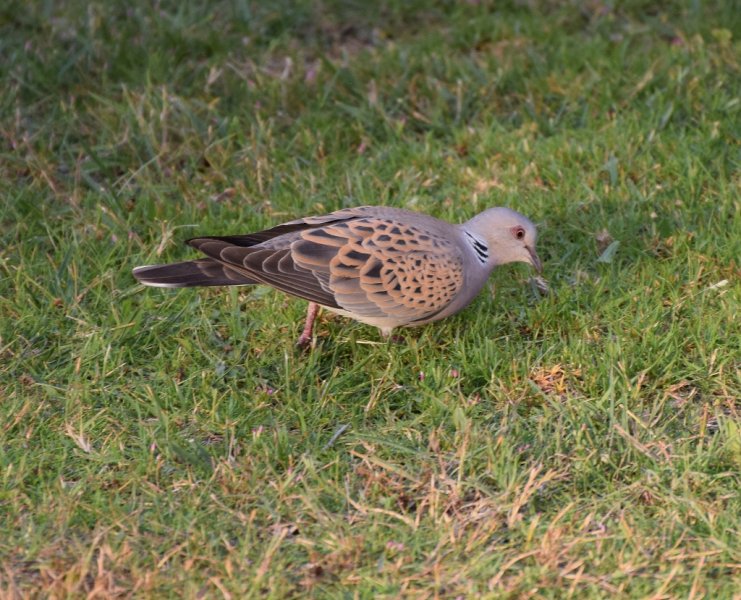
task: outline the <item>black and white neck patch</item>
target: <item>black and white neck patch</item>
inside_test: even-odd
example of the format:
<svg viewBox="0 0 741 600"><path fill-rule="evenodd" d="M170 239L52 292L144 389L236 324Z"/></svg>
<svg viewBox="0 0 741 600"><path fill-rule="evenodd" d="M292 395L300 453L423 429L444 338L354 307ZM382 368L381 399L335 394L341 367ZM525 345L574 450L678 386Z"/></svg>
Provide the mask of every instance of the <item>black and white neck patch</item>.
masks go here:
<svg viewBox="0 0 741 600"><path fill-rule="evenodd" d="M467 231L464 232L471 246L482 265L488 261L489 255L489 250L487 246L481 239Z"/></svg>

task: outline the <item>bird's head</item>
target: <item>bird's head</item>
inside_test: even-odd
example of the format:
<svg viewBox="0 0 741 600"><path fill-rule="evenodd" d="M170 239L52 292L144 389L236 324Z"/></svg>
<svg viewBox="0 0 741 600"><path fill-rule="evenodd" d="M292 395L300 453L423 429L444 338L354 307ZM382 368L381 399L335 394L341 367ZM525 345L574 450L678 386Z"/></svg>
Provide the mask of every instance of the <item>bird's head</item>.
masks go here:
<svg viewBox="0 0 741 600"><path fill-rule="evenodd" d="M503 207L496 207L485 210L470 220L463 224L463 228L474 250L483 262L484 257L493 266L514 262L524 262L532 265L539 274L542 270L542 264L536 252L537 231L535 225L525 216L513 210ZM477 239L480 245L477 250ZM481 242L486 248L481 247Z"/></svg>

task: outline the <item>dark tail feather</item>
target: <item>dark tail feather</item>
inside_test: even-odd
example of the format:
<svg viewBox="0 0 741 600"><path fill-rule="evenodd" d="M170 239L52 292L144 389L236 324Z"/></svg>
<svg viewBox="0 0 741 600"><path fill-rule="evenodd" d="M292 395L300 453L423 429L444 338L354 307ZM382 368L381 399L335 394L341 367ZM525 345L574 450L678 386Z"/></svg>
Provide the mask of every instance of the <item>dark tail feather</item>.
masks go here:
<svg viewBox="0 0 741 600"><path fill-rule="evenodd" d="M136 267L133 271L134 277L141 283L148 286L174 288L202 286L222 286L255 284L259 282L214 260L206 258L202 259L177 263Z"/></svg>

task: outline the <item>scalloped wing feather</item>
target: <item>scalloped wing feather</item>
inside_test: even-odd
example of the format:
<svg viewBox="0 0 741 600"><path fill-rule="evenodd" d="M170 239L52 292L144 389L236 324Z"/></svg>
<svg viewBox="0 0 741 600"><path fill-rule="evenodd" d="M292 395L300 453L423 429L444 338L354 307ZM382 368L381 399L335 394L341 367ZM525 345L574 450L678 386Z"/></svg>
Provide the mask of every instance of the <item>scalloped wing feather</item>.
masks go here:
<svg viewBox="0 0 741 600"><path fill-rule="evenodd" d="M246 273L251 277L285 292L331 308L342 309L359 319L387 319L403 324L426 320L447 307L463 287L463 258L461 249L451 240L422 226L405 224L394 209L378 210L377 206L337 211L321 217L310 217L287 223L269 230L245 236L229 236L191 239L188 243L213 259Z"/></svg>

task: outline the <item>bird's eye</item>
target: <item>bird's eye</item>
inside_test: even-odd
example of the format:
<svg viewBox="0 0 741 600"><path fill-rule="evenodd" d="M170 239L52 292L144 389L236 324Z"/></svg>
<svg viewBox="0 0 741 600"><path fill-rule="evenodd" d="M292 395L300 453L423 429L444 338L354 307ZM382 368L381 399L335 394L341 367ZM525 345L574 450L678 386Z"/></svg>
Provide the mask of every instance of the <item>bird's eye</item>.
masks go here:
<svg viewBox="0 0 741 600"><path fill-rule="evenodd" d="M524 228L520 227L517 227L513 228L513 235L514 235L516 239L521 240L525 237L525 232Z"/></svg>

